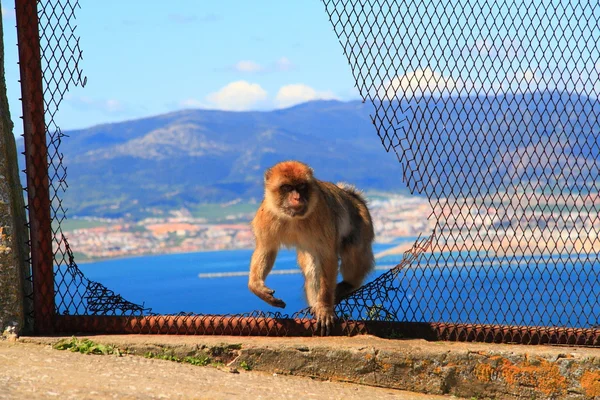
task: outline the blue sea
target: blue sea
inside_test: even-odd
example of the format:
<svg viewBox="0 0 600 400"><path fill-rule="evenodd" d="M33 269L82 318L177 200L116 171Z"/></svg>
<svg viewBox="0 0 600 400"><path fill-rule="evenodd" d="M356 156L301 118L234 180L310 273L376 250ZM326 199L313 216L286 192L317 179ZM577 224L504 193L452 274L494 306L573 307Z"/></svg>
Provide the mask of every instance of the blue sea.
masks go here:
<svg viewBox="0 0 600 400"><path fill-rule="evenodd" d="M464 264L464 260L473 260L473 255L457 254L445 254L446 261L436 263L433 258L424 257L417 263L403 270L391 284L393 289L388 299L378 300L380 306L392 311L392 318L401 321L431 321L548 326L588 327L600 325L600 254L511 257L507 259L492 259L474 266ZM138 257L81 264L80 268L87 278L102 284L127 300L151 308L153 312L163 314L186 312L209 314L248 313L257 310L291 314L307 306L303 294L303 278L296 264L295 251L281 250L273 270L299 273L271 274L267 279L267 285L276 291L275 296L288 303L285 309L274 308L260 300L247 289L247 272L252 250L233 250ZM366 281L374 280L386 271L385 266L397 265L401 255L379 258L376 269ZM375 254L393 246L396 244L375 244ZM403 239L412 243L415 239Z"/></svg>
<svg viewBox="0 0 600 400"><path fill-rule="evenodd" d="M295 270L295 274L270 274L265 284L276 291L275 296L286 302L286 309L275 308L265 303L247 289L248 275L207 278L202 276L208 274L225 275L229 273L248 273L252 250L232 250L145 256L78 264L80 269L88 279L102 284L128 301L151 308L153 312L164 314L183 312L190 312L207 314L240 313L251 312L255 310L279 312L291 314L307 306L303 293L303 277L297 264L295 251L280 250L273 270ZM374 253L396 246L398 242L388 244L374 244ZM381 274L385 270L377 270L368 276L370 280ZM389 259L387 263L378 261L378 265L392 265Z"/></svg>

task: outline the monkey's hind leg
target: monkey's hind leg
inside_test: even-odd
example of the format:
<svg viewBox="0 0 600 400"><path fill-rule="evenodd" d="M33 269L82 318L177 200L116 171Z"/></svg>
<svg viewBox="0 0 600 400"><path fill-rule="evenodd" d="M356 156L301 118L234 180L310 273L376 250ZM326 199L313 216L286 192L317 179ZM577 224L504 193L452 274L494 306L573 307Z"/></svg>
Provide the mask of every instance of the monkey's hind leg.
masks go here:
<svg viewBox="0 0 600 400"><path fill-rule="evenodd" d="M334 255L330 256L316 257L312 254L308 252L298 251L298 263L303 272L305 280L305 291L308 303L315 318L317 323L316 328L320 332L322 336L329 335L334 324L334 291L337 272L337 259Z"/></svg>
<svg viewBox="0 0 600 400"><path fill-rule="evenodd" d="M362 284L367 274L373 270L374 266L374 258L371 246L359 246L347 245L341 252L341 261L340 270L343 280L337 284L335 292L335 304L337 304L345 297L359 288Z"/></svg>
<svg viewBox="0 0 600 400"><path fill-rule="evenodd" d="M297 261L303 273L305 281L304 286L306 299L309 306L312 307L316 304L319 287L319 283L320 283L318 274L320 273L317 259L313 255L308 252L302 251L297 251Z"/></svg>

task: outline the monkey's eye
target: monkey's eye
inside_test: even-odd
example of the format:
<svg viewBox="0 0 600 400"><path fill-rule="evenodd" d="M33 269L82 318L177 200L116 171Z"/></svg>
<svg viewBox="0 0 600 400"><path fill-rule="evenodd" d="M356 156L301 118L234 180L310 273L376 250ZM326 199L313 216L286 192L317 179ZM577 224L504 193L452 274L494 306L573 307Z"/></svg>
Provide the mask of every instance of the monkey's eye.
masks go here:
<svg viewBox="0 0 600 400"><path fill-rule="evenodd" d="M304 191L307 187L307 185L303 183L298 185L297 184L296 189L299 191Z"/></svg>
<svg viewBox="0 0 600 400"><path fill-rule="evenodd" d="M283 192L289 192L293 190L291 189L293 189L291 185L285 184L281 186L280 189Z"/></svg>

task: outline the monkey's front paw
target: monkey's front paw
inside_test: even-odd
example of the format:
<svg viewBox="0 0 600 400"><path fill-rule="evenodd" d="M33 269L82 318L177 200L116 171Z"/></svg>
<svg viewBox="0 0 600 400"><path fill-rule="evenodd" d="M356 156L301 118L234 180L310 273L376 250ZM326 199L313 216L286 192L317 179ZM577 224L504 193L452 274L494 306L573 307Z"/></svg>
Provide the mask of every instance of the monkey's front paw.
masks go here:
<svg viewBox="0 0 600 400"><path fill-rule="evenodd" d="M267 288L265 288L265 290L257 294L260 298L269 304L275 307L281 308L285 308L286 307L286 303L282 300L274 297L273 295L275 292L274 290Z"/></svg>
<svg viewBox="0 0 600 400"><path fill-rule="evenodd" d="M332 329L334 325L334 314L333 309L325 306L320 306L318 305L313 307L313 313L316 320L316 331L318 332L320 331L321 336L330 335Z"/></svg>
<svg viewBox="0 0 600 400"><path fill-rule="evenodd" d="M286 303L282 300L274 297L274 296L271 295L266 298L262 300L264 300L271 305L275 307L281 308L285 308L286 307Z"/></svg>
<svg viewBox="0 0 600 400"><path fill-rule="evenodd" d="M252 292L264 301L271 305L275 307L282 308L286 308L286 303L282 300L274 297L273 295L275 291L263 285L254 285L250 284L249 287Z"/></svg>

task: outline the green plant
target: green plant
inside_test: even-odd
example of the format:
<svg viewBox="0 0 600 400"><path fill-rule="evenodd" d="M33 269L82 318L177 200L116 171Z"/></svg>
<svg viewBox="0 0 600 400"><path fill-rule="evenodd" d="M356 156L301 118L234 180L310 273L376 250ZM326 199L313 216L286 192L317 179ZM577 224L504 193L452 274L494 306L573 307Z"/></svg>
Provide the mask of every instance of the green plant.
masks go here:
<svg viewBox="0 0 600 400"><path fill-rule="evenodd" d="M169 361L182 362L182 360L172 354L165 353L159 354L151 352L146 352L144 355L145 358L154 359L158 359L165 360Z"/></svg>
<svg viewBox="0 0 600 400"><path fill-rule="evenodd" d="M165 353L159 354L151 352L144 353L145 358L155 359L159 359L181 363L191 364L197 366L205 366L211 364L211 360L209 356L203 355L196 357L188 356L181 358L169 353Z"/></svg>
<svg viewBox="0 0 600 400"><path fill-rule="evenodd" d="M252 370L251 364L250 366L246 361L241 361L240 363L240 367L245 370L248 371Z"/></svg>
<svg viewBox="0 0 600 400"><path fill-rule="evenodd" d="M382 304L374 304L371 306L367 306L367 316L369 320L391 321L395 320L393 315L388 312L383 306Z"/></svg>
<svg viewBox="0 0 600 400"><path fill-rule="evenodd" d="M205 366L209 364L211 359L207 356L196 357L192 357L188 356L183 359L182 362L198 366Z"/></svg>
<svg viewBox="0 0 600 400"><path fill-rule="evenodd" d="M65 339L58 342L53 345L53 348L59 350L68 350L72 352L78 352L84 354L89 354L104 355L115 354L119 356L123 355L118 348L109 345L105 345L96 343L88 339L83 339L83 340L73 337L70 339Z"/></svg>

